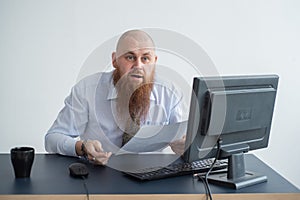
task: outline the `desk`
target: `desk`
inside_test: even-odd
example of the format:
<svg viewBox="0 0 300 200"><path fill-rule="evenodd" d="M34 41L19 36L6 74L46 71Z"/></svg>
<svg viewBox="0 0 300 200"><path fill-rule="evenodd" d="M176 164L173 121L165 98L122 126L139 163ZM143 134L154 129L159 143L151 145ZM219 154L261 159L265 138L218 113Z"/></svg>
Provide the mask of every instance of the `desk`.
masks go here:
<svg viewBox="0 0 300 200"><path fill-rule="evenodd" d="M9 199L20 199L24 200L29 199L33 200L36 199L85 199L85 192L82 179L75 179L69 176L68 166L72 163L80 161L76 158L63 156L52 154L36 154L30 179L15 179L11 163L9 154L0 154L0 200ZM204 186L201 181L198 181L190 176L182 176L158 180L144 182L128 177L123 173L108 167L96 166L92 164L88 164L88 168L90 173L86 181L90 195L90 199L112 200L113 199L123 200L150 199L158 199L162 200L166 199L179 200L189 199L193 200L205 199L205 191ZM300 190L294 186L268 166L252 154L245 155L245 161L247 169L265 174L268 178L268 182L236 190L213 185L210 185L214 199L254 199L285 199L300 200ZM170 155L157 155L162 159Z"/></svg>

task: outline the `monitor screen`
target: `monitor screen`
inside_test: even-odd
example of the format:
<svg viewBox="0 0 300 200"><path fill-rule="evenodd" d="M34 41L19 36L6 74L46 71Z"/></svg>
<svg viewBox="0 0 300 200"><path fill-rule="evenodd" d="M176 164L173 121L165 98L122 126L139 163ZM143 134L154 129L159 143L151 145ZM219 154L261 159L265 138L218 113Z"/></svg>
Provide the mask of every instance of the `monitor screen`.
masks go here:
<svg viewBox="0 0 300 200"><path fill-rule="evenodd" d="M229 170L236 170L229 173L228 178L234 179L239 177L248 173L236 169L233 165L238 164L243 167L244 163L238 163L236 160L243 162L243 153L253 150L267 147L268 143L276 95L277 91L278 79L278 75L261 75L243 76L239 76L207 77L200 77L194 78L188 125L186 140L186 150L183 156L184 160L190 162L201 159L216 157L218 143L219 141L219 152L218 159L229 159ZM242 183L239 185L234 185L235 188L247 186ZM238 159L233 157L238 155Z"/></svg>

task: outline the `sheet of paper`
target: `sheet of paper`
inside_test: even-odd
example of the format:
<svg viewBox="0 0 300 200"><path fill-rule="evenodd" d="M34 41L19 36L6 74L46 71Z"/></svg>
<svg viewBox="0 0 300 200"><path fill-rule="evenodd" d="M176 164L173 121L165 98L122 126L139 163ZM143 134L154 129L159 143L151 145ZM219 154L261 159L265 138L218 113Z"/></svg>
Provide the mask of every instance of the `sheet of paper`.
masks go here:
<svg viewBox="0 0 300 200"><path fill-rule="evenodd" d="M151 152L155 152L160 151L168 146L170 142L172 142L181 138L186 134L187 130L187 121L176 123L175 124L155 126L142 126L135 136L130 140L122 147L118 153L118 154L127 153L134 153Z"/></svg>

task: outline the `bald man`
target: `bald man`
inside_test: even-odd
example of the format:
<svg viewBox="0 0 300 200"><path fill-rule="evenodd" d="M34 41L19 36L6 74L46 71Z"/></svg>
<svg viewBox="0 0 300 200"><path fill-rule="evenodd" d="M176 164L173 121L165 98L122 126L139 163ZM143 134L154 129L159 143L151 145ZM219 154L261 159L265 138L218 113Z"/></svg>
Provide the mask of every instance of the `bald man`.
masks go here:
<svg viewBox="0 0 300 200"><path fill-rule="evenodd" d="M134 136L142 125L164 125L171 124L183 121L182 117L183 107L182 97L173 85L160 80L155 76L155 72L157 57L153 40L146 32L139 30L131 30L124 33L119 39L116 47L116 51L112 53L112 63L114 70L110 72L103 72L94 74L83 79L73 87L70 94L65 100L65 106L60 112L57 118L45 136L45 149L49 152L72 156L83 156L97 164L101 165L105 165L112 154L118 152L120 148ZM178 154L183 153L184 145L184 139L173 142L170 145L173 151Z"/></svg>

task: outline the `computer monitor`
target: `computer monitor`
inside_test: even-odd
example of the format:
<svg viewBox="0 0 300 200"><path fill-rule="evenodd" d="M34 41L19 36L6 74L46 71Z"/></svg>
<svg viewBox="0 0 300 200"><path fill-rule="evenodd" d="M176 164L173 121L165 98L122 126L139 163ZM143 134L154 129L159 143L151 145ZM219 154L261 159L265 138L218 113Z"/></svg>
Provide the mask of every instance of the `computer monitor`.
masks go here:
<svg viewBox="0 0 300 200"><path fill-rule="evenodd" d="M237 75L239 76L200 77L194 78L193 86L186 140L186 150L183 156L184 160L190 162L197 160L216 157L218 151L219 152L218 159L228 159L228 168L227 173L211 175L209 177L210 182L227 186L238 189L244 187L262 182L267 181L267 177L256 173L245 171L244 154L248 151L267 147L268 145L270 131L279 77L276 75L255 75L247 76Z"/></svg>

